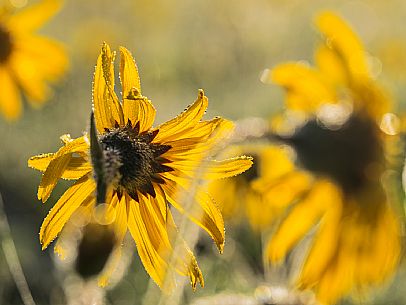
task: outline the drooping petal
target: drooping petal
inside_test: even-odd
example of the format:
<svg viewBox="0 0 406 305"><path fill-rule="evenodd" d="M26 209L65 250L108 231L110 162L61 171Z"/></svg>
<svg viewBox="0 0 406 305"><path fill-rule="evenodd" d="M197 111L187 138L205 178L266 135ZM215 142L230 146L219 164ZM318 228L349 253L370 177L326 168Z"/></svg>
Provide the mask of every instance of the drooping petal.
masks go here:
<svg viewBox="0 0 406 305"><path fill-rule="evenodd" d="M40 231L40 241L42 245L42 249L44 249L54 240L75 211L82 203L86 201L88 197L94 193L96 187L94 181L86 175L80 179L71 187L66 191L51 210L43 222Z"/></svg>
<svg viewBox="0 0 406 305"><path fill-rule="evenodd" d="M59 0L42 0L37 3L26 8L11 16L8 21L8 26L16 31L23 32L29 32L37 30L39 28L60 10L63 1Z"/></svg>
<svg viewBox="0 0 406 305"><path fill-rule="evenodd" d="M163 141L168 141L173 140L177 138L181 138L179 135L189 128L193 128L202 118L207 108L208 104L208 99L204 94L203 90L199 90L197 100L191 105L183 112L173 119L166 122L157 127L159 130L159 132L155 139L156 142Z"/></svg>
<svg viewBox="0 0 406 305"><path fill-rule="evenodd" d="M28 162L29 166L37 164L36 165L44 166L46 162L49 162L42 177L38 190L38 199L44 202L48 199L52 191L61 177L64 176L68 179L71 178L75 179L76 175L84 172L88 170L90 164L78 164L75 160L71 162L72 158L72 153L80 153L87 152L88 144L84 136L73 140L72 140L59 149L57 153L51 155L49 154L31 157ZM82 165L81 168L74 168L78 165ZM67 173L69 163L71 165Z"/></svg>
<svg viewBox="0 0 406 305"><path fill-rule="evenodd" d="M168 233L172 241L176 239L178 242L175 249L171 253L174 258L173 260L176 265L174 266L179 274L186 276L189 276L191 285L194 290L199 281L200 286L204 288L204 281L202 273L192 252L186 244L182 237L177 236L179 233L176 225L174 221L171 213L168 213L167 222L167 227Z"/></svg>
<svg viewBox="0 0 406 305"><path fill-rule="evenodd" d="M191 193L179 185L176 187L172 181L167 180L165 184L162 187L164 190L168 200L174 207L187 216L201 227L208 232L215 242L220 252L223 251L225 236L224 223L221 211L212 198L205 192L198 188L196 188L195 193L191 198L195 198L197 204L190 205L190 201L186 203L184 199L189 197Z"/></svg>
<svg viewBox="0 0 406 305"><path fill-rule="evenodd" d="M266 254L269 259L274 262L280 261L303 236L315 225L326 210L327 203L331 200L340 201L341 195L335 186L330 182L322 180L315 183L310 193L301 202L297 203L287 217L282 223L268 245L266 250Z"/></svg>
<svg viewBox="0 0 406 305"><path fill-rule="evenodd" d="M16 86L7 69L3 67L0 67L0 82L1 86L0 99L0 110L4 115L6 119L11 121L16 119L20 116L22 109L22 105L20 96L18 92L18 88Z"/></svg>
<svg viewBox="0 0 406 305"><path fill-rule="evenodd" d="M37 195L39 200L42 200L42 202L46 202L55 186L62 175L71 159L71 155L65 154L57 158L53 159L49 164L45 172L43 173L41 181L39 185L38 191Z"/></svg>
<svg viewBox="0 0 406 305"><path fill-rule="evenodd" d="M156 222L154 218L151 219L147 217L154 217L154 215L149 215L146 209L149 209L149 203L142 201L145 199L140 199L140 203L130 200L127 206L128 210L128 228L136 244L139 256L146 270L153 280L161 287L165 279L167 271L167 264L161 256L159 252L160 244L162 241L162 245L168 245L169 241L166 232L162 226L162 223Z"/></svg>

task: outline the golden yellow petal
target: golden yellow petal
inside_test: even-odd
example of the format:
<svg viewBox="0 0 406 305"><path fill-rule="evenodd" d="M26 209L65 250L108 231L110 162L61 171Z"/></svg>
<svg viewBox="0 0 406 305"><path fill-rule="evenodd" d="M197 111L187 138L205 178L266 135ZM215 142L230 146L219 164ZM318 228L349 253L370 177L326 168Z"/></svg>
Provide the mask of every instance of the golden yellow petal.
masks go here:
<svg viewBox="0 0 406 305"><path fill-rule="evenodd" d="M34 31L43 25L53 16L59 11L62 5L63 1L59 0L42 0L37 3L26 8L11 16L8 22L8 26L15 31L26 32Z"/></svg>
<svg viewBox="0 0 406 305"><path fill-rule="evenodd" d="M323 273L336 255L338 250L339 236L341 229L341 206L342 202L331 202L329 204L330 206L327 210L321 221L319 230L314 237L314 240L301 272L298 282L299 286L304 289L310 288L317 284Z"/></svg>
<svg viewBox="0 0 406 305"><path fill-rule="evenodd" d="M28 162L29 166L33 164L37 160L44 159L44 162L36 162L42 166L49 160L48 166L46 168L42 177L38 190L38 198L44 202L48 199L58 180L65 175L65 177L75 179L75 175L84 173L88 169L90 164L85 164L80 168L75 168L77 160L72 161L70 171L65 173L72 158L72 153L82 153L87 152L89 146L84 136L82 136L69 142L58 150L58 152L52 155L43 155L32 157ZM79 161L82 158L77 157ZM52 160L49 159L52 156Z"/></svg>
<svg viewBox="0 0 406 305"><path fill-rule="evenodd" d="M289 96L297 96L293 104L291 99L287 105L287 106L295 110L299 110L308 112L312 112L316 110L324 103L332 103L336 102L336 94L334 90L325 79L322 74L302 63L298 62L299 63L286 63L276 66L272 71L271 76L273 82L285 88Z"/></svg>
<svg viewBox="0 0 406 305"><path fill-rule="evenodd" d="M241 157L237 157L225 160L220 161L216 161L212 160L208 161L203 164L204 179L219 179L223 178L232 177L242 173L249 169L252 166L253 162L251 157L243 156L239 156Z"/></svg>
<svg viewBox="0 0 406 305"><path fill-rule="evenodd" d="M124 117L122 107L114 91L114 53L112 53L109 46L105 43L104 43L100 54L98 58L95 70L93 88L93 106L97 129L101 133L105 133L104 128L110 128L114 127L115 121L122 126L124 125Z"/></svg>
<svg viewBox="0 0 406 305"><path fill-rule="evenodd" d="M292 171L295 167L294 163L290 158L285 147L277 146L267 146L263 148L255 155L259 156L253 160L259 166L260 172L261 177L265 180L269 180L276 179Z"/></svg>
<svg viewBox="0 0 406 305"><path fill-rule="evenodd" d="M191 105L183 112L173 119L164 123L157 127L159 130L159 132L155 139L156 142L170 141L178 138L182 138L182 133L186 130L194 127L200 121L206 110L208 105L208 99L204 94L203 90L199 90L197 100Z"/></svg>
<svg viewBox="0 0 406 305"><path fill-rule="evenodd" d="M339 55L342 59L344 64L352 77L364 77L369 75L369 71L363 46L360 40L347 23L338 16L332 12L327 11L318 15L315 22L320 31L326 36L327 44L334 50L339 53Z"/></svg>
<svg viewBox="0 0 406 305"><path fill-rule="evenodd" d="M31 55L19 50L14 52L10 58L10 68L16 80L21 87L28 98L28 100L32 106L36 107L40 106L49 98L51 94L51 90L46 84L42 69L38 64L34 58L29 56Z"/></svg>
<svg viewBox="0 0 406 305"><path fill-rule="evenodd" d="M152 104L147 98L140 96L133 96L130 98L124 98L123 103L124 118L125 122L131 121L133 126L139 121L140 127L140 132L148 131L152 126L155 119L156 110Z"/></svg>
<svg viewBox="0 0 406 305"><path fill-rule="evenodd" d="M220 161L210 160L206 160L199 164L195 160L191 161L176 161L171 163L171 167L181 170L182 172L192 176L197 172L201 173L203 179L212 180L236 176L237 175L247 170L252 166L253 162L251 157L243 156L232 158L225 160Z"/></svg>
<svg viewBox="0 0 406 305"><path fill-rule="evenodd" d="M36 169L43 172L45 171L49 164L53 159L55 155L55 153L49 153L45 154L42 154L31 157L30 158L28 161L28 166L31 168Z"/></svg>
<svg viewBox="0 0 406 305"><path fill-rule="evenodd" d="M38 191L37 195L39 200L42 200L42 202L46 202L50 195L52 191L61 177L71 159L71 155L65 154L58 158L53 159L49 164L45 172L43 173L41 181L39 185Z"/></svg>
<svg viewBox="0 0 406 305"><path fill-rule="evenodd" d="M73 180L78 179L92 171L92 165L82 157L76 157L71 157L71 158L63 173L62 174L61 178L69 180ZM43 172L46 171L49 164L55 157L56 153L50 153L46 154L43 154L31 157L28 161L28 166Z"/></svg>
<svg viewBox="0 0 406 305"><path fill-rule="evenodd" d="M266 255L271 261L276 262L281 260L291 249L318 221L327 208L327 204L330 200L339 201L341 196L341 194L331 182L320 180L314 184L313 188L311 191L301 202L297 203L289 214L286 219L284 219L277 231L272 238L266 249Z"/></svg>
<svg viewBox="0 0 406 305"><path fill-rule="evenodd" d="M326 76L328 81L338 88L341 86L348 86L350 81L348 71L342 61L339 54L327 46L325 45L321 45L316 49L315 54L315 58L316 64L322 74Z"/></svg>
<svg viewBox="0 0 406 305"><path fill-rule="evenodd" d="M120 66L120 77L122 89L122 93L123 99L128 98L130 93L134 93L133 88L137 92L140 97L141 93L141 88L140 79L137 66L135 61L130 52L124 47L120 47L120 59L121 57Z"/></svg>
<svg viewBox="0 0 406 305"><path fill-rule="evenodd" d="M251 182L251 188L263 194L268 205L272 206L276 209L284 209L294 201L300 199L312 186L312 177L308 173L299 171L293 171L283 175L277 179L270 179L260 178Z"/></svg>
<svg viewBox="0 0 406 305"><path fill-rule="evenodd" d="M45 249L57 236L76 209L94 193L96 187L94 181L86 175L80 179L64 193L55 205L50 211L42 224L40 231L40 241L42 245L42 249Z"/></svg>
<svg viewBox="0 0 406 305"><path fill-rule="evenodd" d="M7 120L12 121L18 119L21 114L22 110L22 105L20 96L16 85L10 75L6 68L0 67L0 81L1 85L0 100L0 111L4 116Z"/></svg>
<svg viewBox="0 0 406 305"><path fill-rule="evenodd" d="M23 40L16 40L15 45L16 49L30 57L37 68L37 72L41 75L44 80L55 81L63 75L68 67L69 61L64 47L59 43L46 37L34 36L25 36Z"/></svg>
<svg viewBox="0 0 406 305"><path fill-rule="evenodd" d="M198 281L200 286L204 288L204 281L202 273L192 252L181 237L177 236L179 233L171 213L169 211L167 219L167 226L169 233L172 238L171 240L178 240L177 248L172 252L173 260L176 265L174 266L179 274L186 276L189 276L191 285L194 291L196 287Z"/></svg>
<svg viewBox="0 0 406 305"><path fill-rule="evenodd" d="M66 167L61 177L62 179L71 180L75 180L80 178L92 172L92 165L82 157L71 157L70 161Z"/></svg>
<svg viewBox="0 0 406 305"><path fill-rule="evenodd" d="M198 188L194 191L196 192L194 197L198 204L194 204L186 209L185 206L186 204L182 198L187 197L188 191L175 183L167 180L165 184L161 187L164 189L167 199L173 206L192 220L205 230L214 240L218 248L220 253L223 251L224 246L225 234L223 217L219 208L211 197L204 191Z"/></svg>
<svg viewBox="0 0 406 305"><path fill-rule="evenodd" d="M208 187L208 192L216 201L219 204L223 217L232 221L241 216L241 211L243 203L244 205L245 198L239 198L237 189L238 190L245 194L245 189L238 188L236 179L220 179L222 180L211 181Z"/></svg>
<svg viewBox="0 0 406 305"><path fill-rule="evenodd" d="M133 200L130 200L127 206L128 210L128 228L136 244L139 256L146 270L153 280L161 287L165 279L167 271L167 264L158 252L161 241L165 246L169 242L166 234L162 228L162 224L158 225L159 222L152 221L149 217L153 217L153 215L148 215L147 209L149 208L149 202L146 202L141 198L139 204Z"/></svg>

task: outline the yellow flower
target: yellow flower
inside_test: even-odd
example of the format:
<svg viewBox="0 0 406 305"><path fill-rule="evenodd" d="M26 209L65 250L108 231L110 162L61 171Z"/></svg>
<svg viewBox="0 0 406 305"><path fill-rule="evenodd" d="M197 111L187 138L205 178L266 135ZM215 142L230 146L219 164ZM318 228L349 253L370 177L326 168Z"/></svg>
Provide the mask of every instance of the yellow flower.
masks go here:
<svg viewBox="0 0 406 305"><path fill-rule="evenodd" d="M224 245L224 225L221 213L213 200L199 181L217 179L236 175L248 169L252 164L251 158L242 156L221 161L209 160L207 156L217 142L225 137L233 127L232 123L219 117L207 121L201 120L208 106L208 100L201 89L195 102L178 116L156 127L152 127L155 117L155 109L149 100L142 95L138 70L129 51L121 46L120 76L122 93L121 103L114 91L114 56L108 45L104 44L96 66L93 87L93 98L94 118L91 123L90 138L86 135L73 140L68 135L61 137L64 145L55 153L41 155L30 158L28 165L44 173L38 190L38 198L45 203L60 178L78 180L62 196L51 210L41 226L40 239L43 250L58 236L65 224L79 208L92 212L100 207L99 203L105 202L107 206L107 218L112 218L117 241L114 257L119 257L120 245L128 228L135 242L144 267L157 284L161 286L167 273L169 256L175 255L176 265L171 267L179 273L190 277L192 288L199 282L203 287L203 277L191 250L185 245L182 253L174 253L170 237L177 230L169 206L176 208L205 230L214 240L221 253ZM182 198L186 194L193 195L196 203L189 209ZM99 284L105 285L109 274L114 268L114 264L100 277ZM60 252L58 244L55 249Z"/></svg>
<svg viewBox="0 0 406 305"><path fill-rule="evenodd" d="M20 11L14 14L10 14L7 10L0 12L0 81L2 88L0 95L0 111L8 121L15 120L21 115L22 109L22 104L19 89L21 88L31 105L35 107L41 106L50 96L50 89L47 85L47 82L55 82L66 70L68 62L64 49L60 44L48 38L40 36L35 33L44 23L58 11L61 5L61 1L57 0L43 0L38 3Z"/></svg>
<svg viewBox="0 0 406 305"><path fill-rule="evenodd" d="M390 276L398 265L401 245L400 240L401 225L396 213L396 202L382 183L389 167L388 154L388 143L392 142L397 131L390 123L396 122L396 116L388 112L391 106L388 96L376 83L369 69L366 53L359 39L345 22L331 12L326 12L319 15L316 22L326 41L316 50L316 68L300 63L288 63L277 66L270 74L270 80L286 89L286 105L288 109L306 112L307 120L290 135L275 136L295 149L299 166L292 169L291 173L275 179L259 179L258 186L262 184L263 190L270 197L278 191L272 188L283 180L288 185L293 197L278 204L285 206L286 214L266 248L265 255L272 262L279 262L312 230L314 235L298 277L298 286L303 289L314 289L320 302L327 304L335 303L342 296L363 293L370 286L379 284ZM289 181L301 177L303 183L295 184Z"/></svg>

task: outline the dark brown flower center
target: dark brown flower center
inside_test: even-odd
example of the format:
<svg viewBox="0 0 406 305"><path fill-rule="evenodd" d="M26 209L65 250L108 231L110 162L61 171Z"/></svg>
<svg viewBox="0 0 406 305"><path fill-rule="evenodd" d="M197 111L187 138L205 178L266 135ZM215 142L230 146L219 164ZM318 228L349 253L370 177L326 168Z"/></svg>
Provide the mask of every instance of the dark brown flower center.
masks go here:
<svg viewBox="0 0 406 305"><path fill-rule="evenodd" d="M344 125L334 131L321 125L317 120L312 120L308 122L302 127L291 137L286 140L297 152L298 159L302 166L306 169L317 174L329 177L338 183L346 194L351 194L359 190L371 181L379 181L380 175L382 171L384 158L382 146L377 125L370 118L357 114L353 114Z"/></svg>
<svg viewBox="0 0 406 305"><path fill-rule="evenodd" d="M0 24L0 64L1 64L7 61L12 51L13 44L12 41L10 33Z"/></svg>
<svg viewBox="0 0 406 305"><path fill-rule="evenodd" d="M124 190L134 199L138 201L137 191L145 195L149 194L155 198L156 194L152 182L162 184L165 180L158 174L174 170L165 164L171 162L160 156L171 148L171 146L152 142L159 130L149 132L139 133L139 123L134 126L130 122L124 127L117 127L110 130L106 129L106 132L100 137L100 141L105 157L105 167L106 175L109 179L116 187L119 194Z"/></svg>

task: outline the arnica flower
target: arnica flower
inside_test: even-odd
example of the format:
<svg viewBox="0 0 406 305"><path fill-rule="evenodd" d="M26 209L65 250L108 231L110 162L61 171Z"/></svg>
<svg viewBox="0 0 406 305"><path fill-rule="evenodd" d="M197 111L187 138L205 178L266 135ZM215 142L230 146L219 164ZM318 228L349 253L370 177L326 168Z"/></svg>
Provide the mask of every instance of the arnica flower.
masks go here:
<svg viewBox="0 0 406 305"><path fill-rule="evenodd" d="M152 127L155 117L155 109L149 100L142 95L137 67L129 51L121 46L120 76L123 101L119 101L114 89L114 54L105 43L96 64L93 87L93 100L94 116L91 121L90 136L86 135L73 140L67 135L61 137L64 145L55 153L39 155L29 159L28 165L43 172L37 197L45 203L59 179L77 180L62 196L46 217L40 229L40 241L44 250L58 236L66 223L77 210L89 211L96 217L103 203L107 212L103 218L115 230L116 244L112 257L120 257L120 246L128 229L136 244L139 256L147 272L158 285L162 286L169 268L189 277L194 289L198 281L203 287L203 277L191 250L184 244L182 253L173 253L172 236L177 230L170 207L175 208L203 228L214 240L220 252L223 251L225 233L222 215L215 202L205 190L202 181L230 177L245 171L252 165L251 158L243 156L220 161L210 160L208 156L215 145L227 135L233 127L232 123L219 117L207 121L202 119L208 105L208 99L200 89L196 101L178 116L156 127ZM115 265L110 263L98 280L101 285L105 285ZM59 245L60 238L54 250L63 254L63 247ZM170 256L175 265L167 266ZM192 206L185 198L196 201Z"/></svg>
<svg viewBox="0 0 406 305"><path fill-rule="evenodd" d="M280 203L285 205L285 215L267 246L265 255L272 262L280 262L307 234L314 234L298 276L298 286L302 289L313 289L321 303L332 304L344 295L363 296L368 287L379 285L392 274L398 265L401 247L400 237L401 225L396 213L397 201L384 183L391 165L388 150L396 135L399 122L396 116L390 112L391 101L374 80L365 51L359 39L342 19L328 11L317 16L316 23L325 39L315 53L316 66L312 67L303 63L288 63L277 66L269 74L270 80L286 89L286 105L289 110L296 110L306 114L306 120L291 134L271 136L284 143L290 145L297 154L298 166L276 179L263 179L257 183L257 189L261 189L269 195L276 194L275 186L281 183L290 184L291 199Z"/></svg>
<svg viewBox="0 0 406 305"><path fill-rule="evenodd" d="M68 64L68 60L63 47L57 42L46 37L41 36L35 33L38 29L46 23L50 17L57 13L61 5L61 1L57 0L44 0L12 14L8 8L0 9L0 81L2 88L0 95L0 111L6 119L11 121L19 118L22 112L22 102L20 91L24 92L28 102L34 107L40 107L50 96L51 92L47 83L57 81L66 70Z"/></svg>

